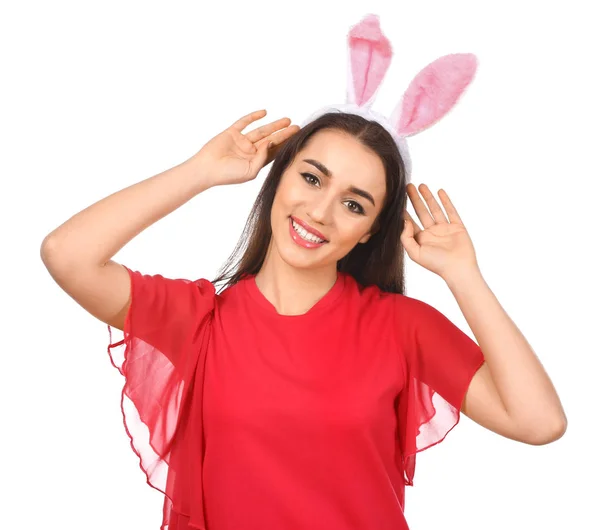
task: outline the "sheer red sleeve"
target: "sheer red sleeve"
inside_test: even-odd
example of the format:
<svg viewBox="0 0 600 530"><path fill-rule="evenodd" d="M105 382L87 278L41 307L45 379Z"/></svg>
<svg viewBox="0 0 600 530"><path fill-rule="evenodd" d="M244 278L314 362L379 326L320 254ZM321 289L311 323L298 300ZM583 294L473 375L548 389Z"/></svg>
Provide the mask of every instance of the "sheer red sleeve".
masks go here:
<svg viewBox="0 0 600 530"><path fill-rule="evenodd" d="M462 403L472 378L484 362L483 354L478 344L434 307L416 299L400 295L396 299L395 316L400 348L404 356L406 380L398 402L398 429L405 485L413 485L416 453L424 450L442 441L459 421Z"/></svg>
<svg viewBox="0 0 600 530"><path fill-rule="evenodd" d="M190 397L196 381L196 372L203 370L205 346L215 303L215 289L212 283L204 279L194 281L164 278L160 275L145 275L127 269L130 275L132 299L125 321L122 340L113 343L112 330L110 326L108 351L112 363L125 379L121 399L121 406L125 428L149 485L165 494L163 528L168 528L172 509L189 515L189 507L182 505L182 491L190 486L189 465L182 472L183 466L177 466L178 456L186 453L190 440L195 439L190 429L198 429L185 419L190 415L191 402Z"/></svg>

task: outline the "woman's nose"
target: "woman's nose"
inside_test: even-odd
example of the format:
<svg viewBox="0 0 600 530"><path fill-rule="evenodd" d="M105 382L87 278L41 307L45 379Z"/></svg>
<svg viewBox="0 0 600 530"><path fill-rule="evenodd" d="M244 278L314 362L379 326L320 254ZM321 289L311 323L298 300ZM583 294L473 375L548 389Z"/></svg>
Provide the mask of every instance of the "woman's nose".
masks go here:
<svg viewBox="0 0 600 530"><path fill-rule="evenodd" d="M333 201L324 197L322 200L315 201L308 209L308 214L311 220L315 222L323 225L327 225L330 221L333 209Z"/></svg>

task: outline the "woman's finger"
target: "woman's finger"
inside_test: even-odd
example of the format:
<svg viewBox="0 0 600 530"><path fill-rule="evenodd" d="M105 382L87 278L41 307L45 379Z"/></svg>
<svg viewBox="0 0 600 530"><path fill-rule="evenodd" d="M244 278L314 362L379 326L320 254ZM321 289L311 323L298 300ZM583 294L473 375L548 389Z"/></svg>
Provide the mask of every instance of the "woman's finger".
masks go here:
<svg viewBox="0 0 600 530"><path fill-rule="evenodd" d="M403 214L404 219L410 223L412 225L413 229L413 235L415 235L422 231L418 224L414 220L407 210L404 210L404 216Z"/></svg>
<svg viewBox="0 0 600 530"><path fill-rule="evenodd" d="M426 184L420 184L419 190L425 199L427 205L436 223L443 223L447 224L449 222L445 214L438 203L436 199Z"/></svg>
<svg viewBox="0 0 600 530"><path fill-rule="evenodd" d="M243 135L241 135L235 138L236 144L245 152L249 154L255 154L257 151L257 147Z"/></svg>
<svg viewBox="0 0 600 530"><path fill-rule="evenodd" d="M450 222L452 222L464 225L456 209L450 199L447 193L442 188L437 192L448 215Z"/></svg>
<svg viewBox="0 0 600 530"><path fill-rule="evenodd" d="M265 109L261 110L255 111L241 118L234 123L231 127L239 132L242 132L244 128L245 128L253 122L265 116L267 112Z"/></svg>
<svg viewBox="0 0 600 530"><path fill-rule="evenodd" d="M272 162L275 158L280 150L290 138L300 130L299 125L293 125L261 140L257 143L253 144L257 149L257 153L261 153L263 147L265 148L267 154L263 166Z"/></svg>
<svg viewBox="0 0 600 530"><path fill-rule="evenodd" d="M274 160L280 150L287 141L290 138L300 130L300 126L293 125L264 138L255 144L256 148L259 149L266 144L273 144L268 149L269 156L266 164L267 164Z"/></svg>
<svg viewBox="0 0 600 530"><path fill-rule="evenodd" d="M417 189L415 185L410 182L407 186L407 192L410 200L416 213L424 228L426 229L435 224L435 222L425 204L422 200Z"/></svg>
<svg viewBox="0 0 600 530"><path fill-rule="evenodd" d="M284 143L290 138L297 133L301 128L297 125L291 125L268 136L259 141L255 144L258 149L264 142L273 142L273 148L281 146Z"/></svg>
<svg viewBox="0 0 600 530"><path fill-rule="evenodd" d="M276 154L275 146L271 146L264 141L260 145L256 144L252 144L256 149L256 153L250 160L250 170L252 175L256 176L261 169L268 164L273 161Z"/></svg>
<svg viewBox="0 0 600 530"><path fill-rule="evenodd" d="M288 117L282 118L273 122L259 127L251 131L245 135L247 139L253 143L255 143L272 134L273 133L290 125L291 121Z"/></svg>
<svg viewBox="0 0 600 530"><path fill-rule="evenodd" d="M403 246L410 258L416 261L419 252L420 246L416 239L417 232L415 231L416 223L412 219L409 214L405 210L405 224L401 234L401 242Z"/></svg>

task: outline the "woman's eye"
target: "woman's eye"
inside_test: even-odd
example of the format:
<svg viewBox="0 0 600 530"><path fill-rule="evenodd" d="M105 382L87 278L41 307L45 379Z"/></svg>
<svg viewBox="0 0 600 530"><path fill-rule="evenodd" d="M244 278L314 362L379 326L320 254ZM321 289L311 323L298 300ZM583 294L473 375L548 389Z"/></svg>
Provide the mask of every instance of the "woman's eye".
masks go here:
<svg viewBox="0 0 600 530"><path fill-rule="evenodd" d="M353 201L349 201L349 204L354 206L356 207L355 209L351 209L352 212L363 215L365 214L364 210L361 205Z"/></svg>
<svg viewBox="0 0 600 530"><path fill-rule="evenodd" d="M351 205L350 210L351 212L356 214L365 215L365 212L362 206L358 203L354 201L346 201ZM319 179L314 175L310 173L301 173L302 177L311 185L313 186L317 185L313 182L320 183Z"/></svg>
<svg viewBox="0 0 600 530"><path fill-rule="evenodd" d="M310 184L314 185L311 181L310 179L314 179L317 183L319 182L318 178L316 176L309 173L301 173L301 174L306 181Z"/></svg>

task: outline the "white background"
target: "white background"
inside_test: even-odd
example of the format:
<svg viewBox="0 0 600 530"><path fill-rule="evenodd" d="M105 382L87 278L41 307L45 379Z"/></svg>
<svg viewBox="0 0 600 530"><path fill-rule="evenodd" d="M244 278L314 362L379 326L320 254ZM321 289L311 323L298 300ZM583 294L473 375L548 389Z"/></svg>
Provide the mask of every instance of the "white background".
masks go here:
<svg viewBox="0 0 600 530"><path fill-rule="evenodd" d="M418 455L414 488L407 488L406 516L412 530L438 528L484 529L598 528L597 502L599 465L597 446L598 310L598 119L600 115L598 70L600 43L595 2L353 1L341 9L326 1L163 2L122 0L98 2L22 2L3 5L0 12L1 94L0 187L3 363L0 370L2 467L1 526L7 528L159 529L163 495L148 486L124 430L119 405L123 379L109 361L107 327L86 312L53 282L38 254L43 237L81 209L114 192L183 162L216 134L252 110L266 108L269 114L259 124L287 115L296 124L321 106L345 100L346 32L367 13L376 13L396 53L373 109L389 114L415 74L438 56L458 52L474 52L480 61L476 78L456 107L435 126L410 139L414 183L448 191L471 235L485 279L539 356L562 398L570 425L563 439L539 448L502 438L465 418L443 443ZM146 273L189 278L213 278L234 247L268 169L263 169L254 182L210 189L143 232L116 255L114 260ZM473 337L446 283L407 258L408 294L434 305Z"/></svg>

